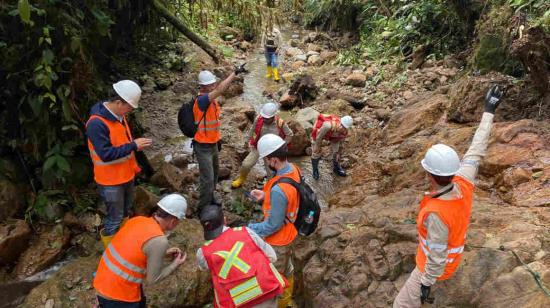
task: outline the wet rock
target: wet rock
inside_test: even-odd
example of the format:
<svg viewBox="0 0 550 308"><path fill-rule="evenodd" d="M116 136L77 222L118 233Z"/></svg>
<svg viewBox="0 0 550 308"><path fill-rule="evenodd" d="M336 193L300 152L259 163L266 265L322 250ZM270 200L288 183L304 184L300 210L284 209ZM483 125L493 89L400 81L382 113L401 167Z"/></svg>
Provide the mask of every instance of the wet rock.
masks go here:
<svg viewBox="0 0 550 308"><path fill-rule="evenodd" d="M299 54L293 57L294 62L295 61L307 62L308 58L305 54Z"/></svg>
<svg viewBox="0 0 550 308"><path fill-rule="evenodd" d="M366 84L366 77L364 74L360 73L353 73L347 77L346 80L346 84L351 85L355 87L364 87Z"/></svg>
<svg viewBox="0 0 550 308"><path fill-rule="evenodd" d="M55 263L62 255L70 241L71 234L68 228L60 224L52 227L48 227L38 235L38 238L32 241L30 245L31 248L26 250L21 256L14 271L18 277L22 278L30 276L42 270Z"/></svg>
<svg viewBox="0 0 550 308"><path fill-rule="evenodd" d="M288 109L293 107L296 106L299 101L297 96L296 95L292 95L287 91L286 93L282 95L279 101L279 104L281 104L281 106Z"/></svg>
<svg viewBox="0 0 550 308"><path fill-rule="evenodd" d="M173 235L169 237L170 246L177 246L187 253L187 261L180 266L174 273L157 284L145 289L149 307L174 307L178 306L191 307L201 307L212 302L212 295L209 272L198 271L194 256L197 248L204 243L202 228L199 222L193 219L188 219L179 224L174 231ZM23 307L43 307L46 300L50 299L55 302L56 306L63 307L84 306L91 307L95 300L95 291L92 286L93 274L96 270L99 260L98 254L89 257L79 258L68 264L48 280L36 287L25 300ZM72 288L66 288L66 282L71 282Z"/></svg>
<svg viewBox="0 0 550 308"><path fill-rule="evenodd" d="M135 215L143 215L145 216L150 214L153 208L155 208L160 198L144 186L140 185L135 188L135 194L134 211Z"/></svg>
<svg viewBox="0 0 550 308"><path fill-rule="evenodd" d="M0 180L0 222L6 219L11 217L22 210L24 206L24 201L23 196L15 184L10 181L3 179L5 180Z"/></svg>
<svg viewBox="0 0 550 308"><path fill-rule="evenodd" d="M226 180L230 178L231 172L231 166L229 165L223 165L219 167L218 177L219 181Z"/></svg>
<svg viewBox="0 0 550 308"><path fill-rule="evenodd" d="M72 230L86 230L86 226L72 213L70 212L66 212L63 218L63 224Z"/></svg>
<svg viewBox="0 0 550 308"><path fill-rule="evenodd" d="M189 162L191 158L190 155L184 154L178 154L174 156L171 162L172 164L181 169L186 169Z"/></svg>
<svg viewBox="0 0 550 308"><path fill-rule="evenodd" d="M286 55L290 57L295 57L295 56L304 54L304 51L298 48L293 47L286 49Z"/></svg>
<svg viewBox="0 0 550 308"><path fill-rule="evenodd" d="M309 43L306 48L308 52L313 51L317 53L318 54L320 53L322 49L319 45L311 43Z"/></svg>
<svg viewBox="0 0 550 308"><path fill-rule="evenodd" d="M327 62L336 59L338 53L334 51L322 51L320 54L321 59L323 62Z"/></svg>
<svg viewBox="0 0 550 308"><path fill-rule="evenodd" d="M390 118L391 114L392 113L388 110L383 108L377 108L379 109L375 109L374 112L377 119L382 120L386 120Z"/></svg>
<svg viewBox="0 0 550 308"><path fill-rule="evenodd" d="M163 163L156 173L151 177L151 183L155 185L163 188L167 188L173 192L177 192L182 189L183 177L183 172L179 169L173 165L169 163Z"/></svg>
<svg viewBox="0 0 550 308"><path fill-rule="evenodd" d="M241 82L234 82L230 84L230 85L225 92L224 90L223 96L226 98L230 98L235 97L242 94L244 91L244 84Z"/></svg>
<svg viewBox="0 0 550 308"><path fill-rule="evenodd" d="M300 109L297 113L295 117L296 121L305 129L308 135L311 134L311 131L316 120L320 113L316 110L311 107L305 107L307 108Z"/></svg>
<svg viewBox="0 0 550 308"><path fill-rule="evenodd" d="M311 142L309 136L304 128L300 123L295 120L291 120L287 122L289 127L293 132L294 134L289 147L289 155L295 156L299 156L304 154L307 147L311 145Z"/></svg>
<svg viewBox="0 0 550 308"><path fill-rule="evenodd" d="M319 52L315 51L308 51L306 54L306 55L308 58L312 56L319 56L320 54Z"/></svg>
<svg viewBox="0 0 550 308"><path fill-rule="evenodd" d="M305 66L306 63L303 61L296 61L294 62L293 62L291 66L292 70L296 71L297 70L298 70L304 66Z"/></svg>
<svg viewBox="0 0 550 308"><path fill-rule="evenodd" d="M24 220L9 220L0 225L0 265L4 265L9 264L16 260L28 246L31 235L31 230Z"/></svg>
<svg viewBox="0 0 550 308"><path fill-rule="evenodd" d="M322 63L322 61L319 55L312 55L308 57L307 63L314 66L321 65Z"/></svg>

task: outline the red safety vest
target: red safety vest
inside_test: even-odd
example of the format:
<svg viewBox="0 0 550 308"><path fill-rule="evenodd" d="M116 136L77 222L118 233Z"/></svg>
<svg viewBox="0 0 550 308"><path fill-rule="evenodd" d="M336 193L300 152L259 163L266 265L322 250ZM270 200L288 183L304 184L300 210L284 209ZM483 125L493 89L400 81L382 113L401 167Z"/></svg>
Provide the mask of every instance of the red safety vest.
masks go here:
<svg viewBox="0 0 550 308"><path fill-rule="evenodd" d="M215 297L214 302L214 307L230 308L235 307L252 307L283 293L283 289L287 284L286 280L277 270L260 248L253 241L246 228L239 227L224 231L218 238L208 242L201 248L211 274Z"/></svg>
<svg viewBox="0 0 550 308"><path fill-rule="evenodd" d="M94 287L99 294L108 298L120 301L131 302L139 302L141 299L141 286L146 275L147 261L147 256L143 253L142 248L145 243L152 238L165 235L158 223L151 217L138 216L128 220L120 230L116 234L104 252L100 260L93 283Z"/></svg>
<svg viewBox="0 0 550 308"><path fill-rule="evenodd" d="M91 157L94 167L94 178L97 183L103 185L117 185L129 182L134 179L135 175L141 171L137 163L135 156L133 152L124 157L108 162L103 162L96 152L90 139L88 137L88 145ZM98 115L92 115L86 124L86 127L92 119L99 119L108 127L110 140L113 147L118 147L133 141L132 135L125 117L123 117L123 123L116 121L110 121Z"/></svg>
<svg viewBox="0 0 550 308"><path fill-rule="evenodd" d="M296 237L298 233L294 225L299 207L300 198L298 192L291 184L285 183L278 183L279 187L281 188L287 199L287 208L285 222L281 228L271 235L265 238L266 242L273 246L281 246L290 245ZM292 171L288 174L282 175L283 176L277 175L270 179L264 186L263 190L265 194L262 208L264 216L264 220L268 219L271 207L270 200L270 194L272 187L276 181L283 177L288 177L299 183L301 182L300 174L298 168L293 164L291 164Z"/></svg>
<svg viewBox="0 0 550 308"><path fill-rule="evenodd" d="M314 125L312 132L312 140L316 140L318 132L325 122L330 122L331 126L330 131L326 133L323 139L328 140L332 142L336 142L342 140L346 138L348 134L348 129L340 129L341 125L340 124L340 117L333 115L320 114L317 119Z"/></svg>
<svg viewBox="0 0 550 308"><path fill-rule="evenodd" d="M198 105L198 96L193 106L193 112L194 116L195 124L198 125L194 140L200 143L206 143L210 144L217 143L221 138L221 134L220 129L221 125L220 118L220 107L216 99L212 100L206 111L206 114L203 119L204 112L201 111Z"/></svg>
<svg viewBox="0 0 550 308"><path fill-rule="evenodd" d="M257 143L261 136L261 130L263 126L264 120L265 119L261 116L260 115L256 121L256 125L252 136L249 142L249 144L255 147L256 147ZM276 115L274 120L277 126L279 132L279 136L284 140L286 136L283 129L284 121L283 119Z"/></svg>
<svg viewBox="0 0 550 308"><path fill-rule="evenodd" d="M455 176L452 182L457 185L462 195L461 199L445 200L425 196L420 204L420 210L417 220L417 227L419 239L419 243L416 256L416 264L420 271L424 272L426 262L427 258L426 254L433 249L447 249L448 254L444 273L437 280L445 280L451 277L458 268L464 248L465 240L471 212L474 185L465 179L459 176ZM427 236L427 230L424 225L424 221L430 213L436 213L438 216L447 227L449 232L447 247L429 247L426 240Z"/></svg>

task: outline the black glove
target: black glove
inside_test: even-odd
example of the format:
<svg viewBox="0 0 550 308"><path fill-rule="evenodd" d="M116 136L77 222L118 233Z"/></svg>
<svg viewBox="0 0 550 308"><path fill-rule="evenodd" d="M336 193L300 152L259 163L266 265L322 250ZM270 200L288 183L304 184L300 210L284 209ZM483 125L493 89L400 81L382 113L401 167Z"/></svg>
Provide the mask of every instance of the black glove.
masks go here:
<svg viewBox="0 0 550 308"><path fill-rule="evenodd" d="M485 109L484 107L485 112L490 112L488 113L494 114L496 109L498 106L500 102L500 100L503 94L502 90L500 89L498 85L493 85L489 90L486 95L485 100Z"/></svg>
<svg viewBox="0 0 550 308"><path fill-rule="evenodd" d="M248 72L245 67L246 63L246 62L238 66L235 66L235 67L234 71L236 75L239 75L240 73L244 73Z"/></svg>
<svg viewBox="0 0 550 308"><path fill-rule="evenodd" d="M430 286L426 286L422 284L421 285L421 302L422 304L427 303L431 304L434 302L434 298L433 297L429 297L431 288Z"/></svg>

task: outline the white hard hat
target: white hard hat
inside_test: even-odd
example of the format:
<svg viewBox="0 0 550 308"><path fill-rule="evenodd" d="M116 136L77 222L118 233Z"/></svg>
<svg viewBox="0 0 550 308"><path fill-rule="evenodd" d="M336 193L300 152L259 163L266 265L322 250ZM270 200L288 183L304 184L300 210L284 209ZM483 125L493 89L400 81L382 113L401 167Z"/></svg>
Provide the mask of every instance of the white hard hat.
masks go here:
<svg viewBox="0 0 550 308"><path fill-rule="evenodd" d="M129 80L121 80L114 84L113 83L113 87L115 91L120 97L134 108L138 108L138 104L141 96L142 91L138 84L133 81Z"/></svg>
<svg viewBox="0 0 550 308"><path fill-rule="evenodd" d="M341 123L344 128L349 129L353 124L353 118L350 116L345 116L341 118Z"/></svg>
<svg viewBox="0 0 550 308"><path fill-rule="evenodd" d="M266 134L260 138L258 142L257 147L259 154L259 158L263 158L272 153L278 149L285 144L285 142L280 136L273 134Z"/></svg>
<svg viewBox="0 0 550 308"><path fill-rule="evenodd" d="M278 104L277 104L273 102L268 102L261 107L260 111L260 115L264 118L270 118L274 117L277 113L279 108Z"/></svg>
<svg viewBox="0 0 550 308"><path fill-rule="evenodd" d="M211 72L206 70L202 70L198 75L199 85L209 85L215 83L217 80L216 76Z"/></svg>
<svg viewBox="0 0 550 308"><path fill-rule="evenodd" d="M185 198L179 194L169 194L161 199L157 204L162 210L171 215L176 217L181 220L181 219L185 218L185 214L187 210L187 202Z"/></svg>
<svg viewBox="0 0 550 308"><path fill-rule="evenodd" d="M448 146L443 144L436 144L431 147L427 152L421 162L422 167L428 172L435 175L442 176L451 176L457 173L460 167L460 160L455 150Z"/></svg>

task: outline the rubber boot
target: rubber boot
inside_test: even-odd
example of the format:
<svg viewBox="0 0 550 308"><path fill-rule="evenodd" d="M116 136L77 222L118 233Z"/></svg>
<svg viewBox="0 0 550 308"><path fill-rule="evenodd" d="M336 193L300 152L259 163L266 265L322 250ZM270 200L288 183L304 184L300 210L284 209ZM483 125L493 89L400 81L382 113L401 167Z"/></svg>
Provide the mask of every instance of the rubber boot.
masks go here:
<svg viewBox="0 0 550 308"><path fill-rule="evenodd" d="M241 187L246 180L248 173L243 171L240 171L240 173L238 177L232 182L231 186L236 189L237 188Z"/></svg>
<svg viewBox="0 0 550 308"><path fill-rule="evenodd" d="M114 236L115 235L112 235L108 236L103 234L104 229L101 229L100 231L100 235L101 241L106 249L108 245L109 245L111 241Z"/></svg>
<svg viewBox="0 0 550 308"><path fill-rule="evenodd" d="M311 161L312 165L312 175L315 180L317 180L320 178L319 169L318 169L320 158L314 159L312 157Z"/></svg>
<svg viewBox="0 0 550 308"><path fill-rule="evenodd" d="M273 70L274 81L278 82L279 80L278 68L274 67Z"/></svg>
<svg viewBox="0 0 550 308"><path fill-rule="evenodd" d="M335 174L339 176L344 177L347 175L345 171L340 165L337 160L333 160L333 170Z"/></svg>
<svg viewBox="0 0 550 308"><path fill-rule="evenodd" d="M264 76L267 78L271 78L272 76L273 70L271 66L267 66L267 74Z"/></svg>
<svg viewBox="0 0 550 308"><path fill-rule="evenodd" d="M294 276L292 275L291 277L287 277L288 284L286 288L285 287L283 293L281 296L277 301L277 307L280 308L284 308L291 307L294 282Z"/></svg>

